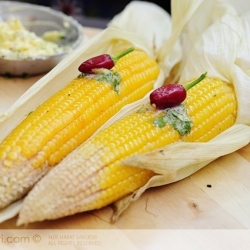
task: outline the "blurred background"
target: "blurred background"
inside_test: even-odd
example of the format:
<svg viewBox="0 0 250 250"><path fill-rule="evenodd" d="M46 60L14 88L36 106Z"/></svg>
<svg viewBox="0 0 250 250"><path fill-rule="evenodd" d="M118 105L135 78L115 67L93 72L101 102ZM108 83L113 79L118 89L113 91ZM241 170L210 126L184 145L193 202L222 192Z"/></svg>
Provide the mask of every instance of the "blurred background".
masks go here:
<svg viewBox="0 0 250 250"><path fill-rule="evenodd" d="M73 16L77 20L84 26L99 28L105 28L110 20L117 14L121 12L130 1L126 0L19 0L19 2L26 2L35 4L40 5L47 6L60 11L68 15ZM152 2L158 5L164 9L171 14L170 0L159 0L157 1L147 1Z"/></svg>

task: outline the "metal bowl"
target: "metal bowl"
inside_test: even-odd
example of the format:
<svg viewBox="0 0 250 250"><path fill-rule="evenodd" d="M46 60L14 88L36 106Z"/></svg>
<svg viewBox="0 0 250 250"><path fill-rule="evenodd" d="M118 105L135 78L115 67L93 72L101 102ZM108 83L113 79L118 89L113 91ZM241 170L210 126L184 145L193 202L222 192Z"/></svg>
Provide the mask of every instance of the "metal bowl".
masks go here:
<svg viewBox="0 0 250 250"><path fill-rule="evenodd" d="M25 58L11 57L13 58L7 58L0 54L0 75L20 76L33 75L48 72L62 60L67 54L78 46L83 39L83 33L82 26L75 20L71 17L50 8L27 3L4 1L0 1L0 21L6 21L12 17L17 17L26 29L35 33L36 35L41 36L46 32L57 30L64 33L66 37L58 42L58 45L63 48L61 52L50 56L33 56Z"/></svg>

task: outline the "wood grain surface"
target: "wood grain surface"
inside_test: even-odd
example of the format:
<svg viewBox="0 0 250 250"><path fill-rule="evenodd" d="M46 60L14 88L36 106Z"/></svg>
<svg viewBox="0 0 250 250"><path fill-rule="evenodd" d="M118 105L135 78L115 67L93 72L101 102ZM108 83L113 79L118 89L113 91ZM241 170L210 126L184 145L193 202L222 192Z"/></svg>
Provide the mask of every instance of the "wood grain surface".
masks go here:
<svg viewBox="0 0 250 250"><path fill-rule="evenodd" d="M79 214L56 220L30 224L28 226L16 227L16 217L0 224L0 229L109 229L245 229L250 227L250 145L248 145L238 151L218 159L191 176L181 181L165 186L151 189L145 192L139 200L134 203L124 212L116 223L111 224L110 220L112 213L112 205L99 210ZM4 112L32 85L43 75L36 76L24 79L20 78L0 78L0 113ZM89 37L94 36L99 30L89 28L85 28L84 31Z"/></svg>

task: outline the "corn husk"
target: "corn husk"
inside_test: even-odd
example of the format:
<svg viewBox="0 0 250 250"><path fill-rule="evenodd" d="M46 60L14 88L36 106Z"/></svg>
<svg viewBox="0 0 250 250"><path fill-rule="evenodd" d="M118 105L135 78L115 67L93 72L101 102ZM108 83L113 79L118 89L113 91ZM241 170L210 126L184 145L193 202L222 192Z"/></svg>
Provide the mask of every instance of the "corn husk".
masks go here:
<svg viewBox="0 0 250 250"><path fill-rule="evenodd" d="M169 14L156 5L145 2L140 2L134 1L121 14L117 16L110 22L109 27L101 32L93 38L88 40L82 46L78 48L41 79L37 82L14 103L6 113L0 115L0 141L4 139L9 132L19 123L33 110L52 95L65 86L74 78L79 74L78 67L83 61L94 56L105 53L113 55L131 46L146 51L151 57L156 58L160 46L166 42L171 33L171 20ZM0 211L0 223L12 217L18 213L22 201L19 201ZM157 19L159 23L164 23L164 32L160 26L154 28L153 39L151 33L143 31L144 27L151 26ZM137 15L143 18L143 22L137 22L133 23L134 30L130 29L127 25L126 19L129 22L131 14L135 17ZM181 58L181 51L179 46L174 52L175 56L173 61L169 64L170 70ZM162 85L168 73L162 70L154 86L156 88ZM98 130L100 130L117 120L120 116L119 115L112 118ZM135 103L135 106L140 106L140 103L149 97L145 97L144 99ZM123 108L124 110L133 108L133 104ZM147 15L149 10L152 15ZM175 43L168 45L173 47ZM132 7L136 5L136 10ZM170 53L173 53L170 48ZM153 25L151 30L153 30Z"/></svg>
<svg viewBox="0 0 250 250"><path fill-rule="evenodd" d="M119 216L128 206L133 201L137 200L148 188L158 186L164 185L178 181L191 175L219 157L229 154L250 143L250 115L249 111L250 107L250 73L249 69L250 63L249 57L250 41L250 11L239 16L233 7L222 1L203 2L197 9L183 31L182 36L183 59L181 68L182 72L180 80L181 83L187 81L196 77L203 72L208 72L208 76L221 78L221 79L234 85L237 97L238 107L236 124L219 135L209 142L203 143L196 143L178 142L154 151L147 153L133 156L125 160L123 164L151 170L158 174L150 179L148 183L133 194L115 203L116 209L112 219L113 221L117 220ZM210 14L215 13L216 20L212 22ZM204 13L209 13L206 20L204 20ZM206 10L210 4L210 11ZM176 4L183 1L174 1Z"/></svg>
<svg viewBox="0 0 250 250"><path fill-rule="evenodd" d="M178 41L180 33L172 35L172 25L177 25L180 32L186 22L193 11L193 6L189 5L187 1L183 1L185 2L187 7L187 11L186 18L181 20L177 20L177 22L172 24L172 19L170 19L170 15L163 9L157 5L153 3L140 1L133 1L126 6L124 11L114 17L110 24L112 26L138 34L146 40L152 45L151 50L158 56L163 53L161 51L163 47L167 49L163 56L165 60L163 64L162 62L160 65L166 75L168 76L172 67L180 61L181 57L181 49L180 44ZM152 18L149 22L147 20L149 17Z"/></svg>

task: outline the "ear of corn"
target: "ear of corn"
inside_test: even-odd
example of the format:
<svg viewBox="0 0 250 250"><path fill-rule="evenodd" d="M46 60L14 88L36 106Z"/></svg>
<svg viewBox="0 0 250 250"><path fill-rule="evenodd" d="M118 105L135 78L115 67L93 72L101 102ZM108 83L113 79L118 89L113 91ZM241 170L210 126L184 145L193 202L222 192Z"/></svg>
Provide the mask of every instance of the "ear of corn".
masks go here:
<svg viewBox="0 0 250 250"><path fill-rule="evenodd" d="M184 104L188 114L192 121L192 125L191 132L182 136L168 123L162 127L155 126L154 122L156 118L161 116L163 111L153 109L150 105L146 106L138 112L134 113L115 123L92 138L68 155L63 161L38 183L25 199L21 210L19 216L18 224L26 223L48 219L53 219L85 211L101 208L130 194L146 183L155 174L151 171L133 167L121 165L122 161L133 154L142 153L157 149L180 140L191 142L196 141L206 142L214 137L234 124L236 117L236 110L237 106L236 99L232 86L217 79L211 79L207 78L189 90Z"/></svg>
<svg viewBox="0 0 250 250"><path fill-rule="evenodd" d="M119 92L118 94L112 86L106 82L100 81L90 77L79 77L73 80L63 89L49 99L26 117L3 141L0 145L0 208L2 208L26 194L35 183L70 152L91 136L94 132L125 105L133 102L143 97L152 89L159 74L159 68L155 61L142 51L135 50L119 60L112 70L119 73L122 80L119 86Z"/></svg>

